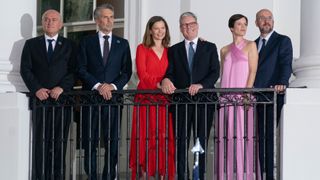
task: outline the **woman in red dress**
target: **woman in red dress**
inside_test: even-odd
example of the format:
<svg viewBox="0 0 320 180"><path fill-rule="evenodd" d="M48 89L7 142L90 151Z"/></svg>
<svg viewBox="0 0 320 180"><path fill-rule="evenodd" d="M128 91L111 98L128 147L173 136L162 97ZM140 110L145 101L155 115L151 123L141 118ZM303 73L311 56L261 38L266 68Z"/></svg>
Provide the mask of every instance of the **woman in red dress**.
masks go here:
<svg viewBox="0 0 320 180"><path fill-rule="evenodd" d="M174 179L175 169L175 159L174 155L175 151L174 144L174 139L171 115L168 110L168 104L165 97L162 95L139 94L134 97L136 103L134 107L132 129L130 152L130 167L132 171L132 179L146 179L146 177L154 177L158 174L161 180L168 175L168 179ZM161 89L160 82L165 74L168 64L167 50L170 42L170 38L168 26L165 20L159 16L152 16L147 23L142 43L137 47L136 56L136 64L139 81L137 89L140 90L152 90ZM153 101L161 105L150 105Z"/></svg>

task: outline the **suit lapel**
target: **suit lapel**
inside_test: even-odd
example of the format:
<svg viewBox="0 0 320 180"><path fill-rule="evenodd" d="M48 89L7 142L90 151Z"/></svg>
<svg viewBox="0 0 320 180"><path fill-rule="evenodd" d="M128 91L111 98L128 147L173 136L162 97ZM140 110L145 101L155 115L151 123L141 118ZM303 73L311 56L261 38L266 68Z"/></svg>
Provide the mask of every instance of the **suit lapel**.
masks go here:
<svg viewBox="0 0 320 180"><path fill-rule="evenodd" d="M190 75L191 73L189 67L187 53L185 46L185 41L182 41L179 46L179 55L181 58L183 66L187 73L188 72Z"/></svg>
<svg viewBox="0 0 320 180"><path fill-rule="evenodd" d="M203 45L204 45L202 41L199 39L198 38L197 46L193 61L193 69L194 69L200 58L199 57L202 53L203 48L204 50Z"/></svg>
<svg viewBox="0 0 320 180"><path fill-rule="evenodd" d="M116 47L120 45L120 41L117 37L112 35L111 44L111 45L107 61L106 66L107 68L108 64L109 66L112 60L113 60L113 55L114 57L118 48L119 47Z"/></svg>
<svg viewBox="0 0 320 180"><path fill-rule="evenodd" d="M51 59L50 63L53 62L57 61L59 59L55 59L57 55L60 51L63 45L63 38L59 36L58 35L57 41L55 45L54 50L52 55L52 59Z"/></svg>
<svg viewBox="0 0 320 180"><path fill-rule="evenodd" d="M37 44L39 45L38 49L40 53L41 57L41 59L45 60L48 64L47 48L46 47L45 39L44 34L42 37L41 35L38 39L39 43Z"/></svg>
<svg viewBox="0 0 320 180"><path fill-rule="evenodd" d="M95 36L93 36L92 41L92 46L91 48L96 52L93 52L97 55L97 59L101 65L102 67L103 65L103 59L101 49L100 47L99 36L97 32Z"/></svg>
<svg viewBox="0 0 320 180"><path fill-rule="evenodd" d="M265 61L267 57L270 53L272 49L273 48L275 47L275 43L277 43L276 38L277 40L278 34L274 31L267 42L267 43L264 50L262 51L264 52L259 53L259 64L260 64ZM257 38L255 42L256 42L258 48L259 39L261 38Z"/></svg>

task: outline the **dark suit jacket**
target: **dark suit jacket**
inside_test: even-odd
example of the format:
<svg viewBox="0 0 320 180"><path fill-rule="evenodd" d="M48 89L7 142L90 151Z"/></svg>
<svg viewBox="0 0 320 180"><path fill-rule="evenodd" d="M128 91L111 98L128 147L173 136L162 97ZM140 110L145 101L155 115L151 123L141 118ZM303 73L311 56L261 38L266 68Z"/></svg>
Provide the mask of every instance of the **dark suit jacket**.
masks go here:
<svg viewBox="0 0 320 180"><path fill-rule="evenodd" d="M83 90L91 90L97 82L104 83L111 83L115 84L118 90L121 90L129 80L131 76L132 72L132 62L129 44L128 41L122 38L112 35L111 49L108 56L107 63L104 67L103 60L100 48L98 33L88 36L83 39L80 44L80 51L78 55L79 75L83 83Z"/></svg>
<svg viewBox="0 0 320 180"><path fill-rule="evenodd" d="M213 88L218 78L219 78L220 68L217 50L216 45L207 41L198 40L196 51L194 57L193 64L193 68L192 75L189 69L188 64L187 54L184 41L176 44L169 48L168 53L169 64L166 73L165 77L170 79L172 81L176 88L180 89L184 89L188 87L192 84L202 84L203 88Z"/></svg>
<svg viewBox="0 0 320 180"><path fill-rule="evenodd" d="M45 41L45 36L39 36L34 38L33 38L26 41L23 50L21 58L21 65L20 72L23 79L30 92L34 94L38 90L41 88L45 88L52 89L53 87L60 86L64 91L71 90L74 84L74 74L76 69L75 64L76 55L76 51L74 43L67 39L63 37L59 36L58 37L50 63L47 58L47 53Z"/></svg>
<svg viewBox="0 0 320 180"><path fill-rule="evenodd" d="M268 88L275 85L284 85L288 86L290 82L288 82L292 72L292 65L293 55L292 44L290 38L286 36L279 34L274 31L267 43L265 48L263 52L259 54L258 67L255 80L254 87L259 88ZM259 39L258 37L255 41L258 47Z"/></svg>

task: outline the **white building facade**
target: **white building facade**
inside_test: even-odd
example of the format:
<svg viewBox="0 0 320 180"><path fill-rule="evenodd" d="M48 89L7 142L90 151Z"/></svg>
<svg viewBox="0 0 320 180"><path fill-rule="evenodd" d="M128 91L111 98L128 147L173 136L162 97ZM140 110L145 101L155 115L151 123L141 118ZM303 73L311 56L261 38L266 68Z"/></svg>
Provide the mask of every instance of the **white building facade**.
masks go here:
<svg viewBox="0 0 320 180"><path fill-rule="evenodd" d="M191 11L198 15L199 29L199 35L206 40L216 43L218 49L232 41L232 37L227 25L229 17L233 14L238 13L246 15L249 20L247 39L253 40L258 37L259 32L254 22L256 12L264 7L273 11L275 22L275 30L290 37L293 44L294 55L293 70L296 76L292 78L290 86L295 87L308 86L303 89L292 88L287 91L287 100L283 110L282 131L282 158L281 162L282 168L281 175L283 180L317 179L316 163L320 161L320 141L304 138L315 138L320 123L317 119L317 112L320 108L320 60L320 38L318 34L320 27L319 16L320 1L316 0L301 1L297 0L264 0L260 1L252 0L243 1L193 0L125 0L124 31L124 37L128 39L131 47L132 57L135 57L136 46L141 42L146 23L151 16L158 15L163 16L168 22L173 45L182 40L179 28L179 16L182 12ZM1 178L13 180L23 180L28 178L28 167L30 115L28 108L28 98L22 93L27 91L19 73L20 65L20 58L23 45L26 39L36 36L36 0L20 0L18 6L16 1L8 1L0 7L2 27L0 47L0 141L1 145L0 152L0 168Z"/></svg>

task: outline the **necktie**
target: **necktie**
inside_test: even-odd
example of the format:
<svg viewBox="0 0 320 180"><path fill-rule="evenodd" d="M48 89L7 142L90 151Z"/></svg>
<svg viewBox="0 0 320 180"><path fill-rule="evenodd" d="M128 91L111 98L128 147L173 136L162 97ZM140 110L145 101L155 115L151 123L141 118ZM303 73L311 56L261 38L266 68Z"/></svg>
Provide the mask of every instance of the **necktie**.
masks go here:
<svg viewBox="0 0 320 180"><path fill-rule="evenodd" d="M263 38L262 41L262 45L259 52L260 54L264 51L266 44L266 39Z"/></svg>
<svg viewBox="0 0 320 180"><path fill-rule="evenodd" d="M103 57L103 65L106 65L109 52L109 40L108 42L109 37L110 36L106 35L102 37L106 40L104 42Z"/></svg>
<svg viewBox="0 0 320 180"><path fill-rule="evenodd" d="M190 72L192 72L192 68L194 53L195 53L193 48L193 44L195 43L191 42L189 43L188 56L188 60Z"/></svg>
<svg viewBox="0 0 320 180"><path fill-rule="evenodd" d="M47 39L48 43L48 50L47 51L48 61L50 61L52 57L53 53L53 48L52 41L53 43L54 39Z"/></svg>

